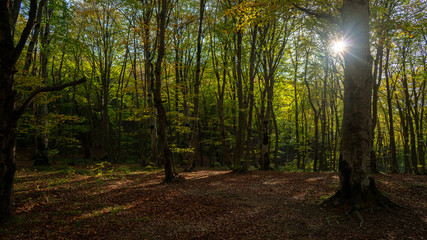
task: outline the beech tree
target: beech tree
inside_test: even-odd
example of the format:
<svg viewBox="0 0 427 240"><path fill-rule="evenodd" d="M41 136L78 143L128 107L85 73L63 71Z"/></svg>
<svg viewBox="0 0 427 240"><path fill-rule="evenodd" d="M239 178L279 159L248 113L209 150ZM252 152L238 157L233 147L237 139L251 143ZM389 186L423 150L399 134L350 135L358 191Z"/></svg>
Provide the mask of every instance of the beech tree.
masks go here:
<svg viewBox="0 0 427 240"><path fill-rule="evenodd" d="M48 87L40 87L35 89L29 94L21 105L17 105L15 101L16 92L14 89L14 76L16 72L16 64L20 56L34 24L38 9L38 5L44 5L47 0L41 0L39 4L36 0L31 0L27 21L25 27L19 36L19 41L15 44L14 35L17 18L21 7L21 0L4 0L0 2L0 117L0 213L0 224L8 222L13 217L13 182L16 169L15 158L15 149L17 122L36 95L42 92L58 91L64 88L85 82L85 77L80 80L61 85Z"/></svg>
<svg viewBox="0 0 427 240"><path fill-rule="evenodd" d="M375 181L371 174L370 163L373 137L372 128L371 102L373 81L372 70L372 58L370 50L369 5L369 0L344 0L341 12L344 40L348 42L347 48L344 53L345 64L344 77L344 114L342 122L342 138L341 155L339 165L340 186L336 194L329 199L331 202L350 202L352 209L357 212L361 209L371 209L376 206L388 208L396 206L378 190L375 185Z"/></svg>
<svg viewBox="0 0 427 240"><path fill-rule="evenodd" d="M426 85L425 76L426 56L425 11L427 3L416 0L401 1L381 0L373 2L350 0L340 1L317 1L315 10L306 9L311 3L302 1L260 0L211 1L205 0L123 0L117 1L71 0L51 1L48 5L46 0L2 0L0 14L0 179L1 218L6 219L11 215L11 201L15 168L13 147L16 139L20 147L33 146L34 140L29 132L31 120L37 117L34 111L25 110L37 93L56 90L76 83L59 85L85 75L89 77L84 89L74 88L57 101L58 95L49 95L49 129L49 151L61 154L60 162L83 157L90 162L97 161L139 163L145 167L165 167L165 181L174 180L174 166L190 169L197 166L212 166L244 171L253 167L311 171L340 170L341 186L330 202L350 201L355 210L377 206L392 207L391 203L376 190L370 167L379 171L425 173L425 105ZM340 26L347 44L342 53L331 52L333 39L342 37ZM50 124L55 113L63 118L62 124ZM30 77L41 88L31 91ZM292 7L292 3L301 4L301 11ZM341 149L341 160L338 165L338 150ZM17 122L24 112L24 121ZM55 87L42 87L49 84Z"/></svg>

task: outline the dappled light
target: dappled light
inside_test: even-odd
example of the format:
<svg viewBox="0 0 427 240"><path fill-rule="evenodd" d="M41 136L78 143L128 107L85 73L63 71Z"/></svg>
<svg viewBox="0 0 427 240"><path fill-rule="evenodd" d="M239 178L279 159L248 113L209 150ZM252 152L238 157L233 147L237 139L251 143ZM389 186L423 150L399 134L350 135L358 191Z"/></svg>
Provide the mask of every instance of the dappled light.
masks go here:
<svg viewBox="0 0 427 240"><path fill-rule="evenodd" d="M335 1L231 0L219 1L197 0L94 0L0 0L0 240L57 239L213 239L320 239L423 239L427 236L426 123L426 0L387 1L351 0Z"/></svg>
<svg viewBox="0 0 427 240"><path fill-rule="evenodd" d="M409 178L399 175L379 175L379 187L392 195L394 200L405 206L406 210L417 212L413 215L398 212L399 218L390 218L387 212L379 212L369 215L369 219L362 229L353 228L356 220L347 220L348 216L341 210L322 209L317 206L335 191L338 181L337 175L333 173L295 173L251 171L244 174L237 174L230 171L210 171L206 170L182 173L186 181L169 184L162 183L163 173L132 170L123 165L119 170L111 169L105 172L94 174L89 170L72 171L70 167L55 172L55 179L50 171L18 171L16 186L19 190L16 195L17 221L15 225L4 228L2 236L19 240L39 238L48 239L87 239L100 238L139 239L189 239L193 238L212 239L297 239L301 236L310 236L310 239L344 239L350 234L356 238L371 239L381 239L393 234L396 238L411 237L418 240L424 231L418 227L426 220L421 216L426 213L424 193L427 186L424 176L416 176ZM397 229L393 228L396 224L402 227ZM311 228L300 228L303 224Z"/></svg>

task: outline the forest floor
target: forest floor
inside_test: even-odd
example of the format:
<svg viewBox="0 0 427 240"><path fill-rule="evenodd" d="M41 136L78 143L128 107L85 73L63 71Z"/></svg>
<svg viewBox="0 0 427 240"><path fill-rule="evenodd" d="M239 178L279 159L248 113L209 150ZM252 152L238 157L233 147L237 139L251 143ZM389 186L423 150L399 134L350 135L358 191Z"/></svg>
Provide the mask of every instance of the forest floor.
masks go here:
<svg viewBox="0 0 427 240"><path fill-rule="evenodd" d="M159 171L144 171L125 166L113 168L101 164L91 167L68 167L39 170L24 168L18 170L15 183L15 202L16 218L15 222L0 228L0 239L179 239L415 239L419 240L427 238L427 176L389 174L379 174L375 176L379 189L404 208L392 212L381 210L370 212L361 212L365 223L359 227L360 220L345 213L349 209L345 207L330 209L320 207L319 203L334 193L338 186L338 176L334 173L298 173L271 171L250 171L246 173L206 170L180 174L187 180L171 184L162 183L163 173Z"/></svg>

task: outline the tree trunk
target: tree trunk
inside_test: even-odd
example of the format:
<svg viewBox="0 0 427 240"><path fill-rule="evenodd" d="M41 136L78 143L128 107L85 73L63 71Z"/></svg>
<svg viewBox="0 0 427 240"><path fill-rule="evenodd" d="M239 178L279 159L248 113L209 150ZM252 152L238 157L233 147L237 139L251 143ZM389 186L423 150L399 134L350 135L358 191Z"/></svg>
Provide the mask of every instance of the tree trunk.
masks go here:
<svg viewBox="0 0 427 240"><path fill-rule="evenodd" d="M413 110L412 108L412 104L413 104L410 98L410 94L409 92L407 75L406 70L406 63L407 51L406 46L402 46L402 61L401 66L402 64L403 77L402 81L405 98L405 106L406 124L408 128L409 126L410 146L410 156L412 167L412 171L417 174L419 174L417 166L418 165L417 156L416 143L416 139L413 121L412 114Z"/></svg>
<svg viewBox="0 0 427 240"><path fill-rule="evenodd" d="M217 90L218 94L217 103L217 111L219 119L219 129L221 138L222 158L221 164L231 166L231 162L229 148L227 141L225 125L224 116L224 100L227 75L227 69L228 58L227 60L228 45L226 42L223 44L224 52L223 56L222 65L223 70L222 73L222 82L221 80L220 73L217 67L218 62L215 56L215 51L216 51L214 43L212 41L211 50L213 66L217 82Z"/></svg>
<svg viewBox="0 0 427 240"><path fill-rule="evenodd" d="M237 88L238 110L238 122L235 146L234 151L234 168L238 171L245 170L241 168L241 164L243 160L244 156L243 154L245 149L245 133L247 121L247 112L246 105L244 97L243 85L242 60L242 41L243 35L242 30L237 30L237 53L236 51L237 58Z"/></svg>
<svg viewBox="0 0 427 240"><path fill-rule="evenodd" d="M15 159L15 146L17 122L19 117L15 111L15 100L14 81L15 65L21 53L29 34L30 34L37 11L37 1L31 0L29 14L27 24L21 34L18 44L15 47L13 36L17 17L19 13L21 2L15 1L18 5L11 5L15 3L8 0L0 1L0 117L0 208L0 224L8 222L13 216L13 187L14 175L16 170Z"/></svg>
<svg viewBox="0 0 427 240"><path fill-rule="evenodd" d="M165 172L165 182L172 182L175 177L172 170L172 162L170 150L168 145L167 132L167 128L168 126L166 113L162 103L161 94L161 84L162 76L161 72L162 68L162 64L165 54L165 38L166 24L168 8L168 0L161 0L161 5L159 1L159 7L161 10L158 17L158 23L159 29L157 55L157 61L155 65L155 82L153 91L154 99L154 103L157 110L158 117L159 123L159 144Z"/></svg>
<svg viewBox="0 0 427 240"><path fill-rule="evenodd" d="M391 157L390 162L390 168L392 173L399 173L399 168L396 153L396 147L394 131L394 118L393 114L392 95L389 80L389 76L388 72L389 62L390 50L388 47L386 53L385 74L386 85L387 95L388 114L389 122L389 126L390 150Z"/></svg>
<svg viewBox="0 0 427 240"><path fill-rule="evenodd" d="M200 162L200 158L199 135L199 126L198 122L199 108L199 91L201 79L200 73L201 69L201 60L202 42L203 24L203 20L205 8L205 0L200 0L199 19L197 42L196 65L196 69L194 85L194 101L193 120L192 131L193 135L192 136L190 148L192 148L194 152L190 157L190 159L187 170L192 171L195 167L195 163Z"/></svg>
<svg viewBox="0 0 427 240"><path fill-rule="evenodd" d="M148 107L150 111L149 125L150 139L151 150L150 153L150 162L154 163L159 165L158 152L158 141L157 120L155 114L155 109L153 97L154 81L153 65L152 61L154 53L153 53L151 40L150 35L151 29L150 24L154 6L148 6L148 7L144 9L143 15L144 33L143 40L144 62L144 75L146 83L150 86L146 88L148 89L147 97Z"/></svg>
<svg viewBox="0 0 427 240"><path fill-rule="evenodd" d="M328 168L326 160L326 140L325 140L327 132L327 128L326 123L327 125L326 114L326 99L327 85L327 81L329 73L329 57L327 53L325 53L326 63L325 70L325 74L323 82L323 87L321 104L321 108L319 114L321 114L321 145L319 163L319 169L324 172Z"/></svg>
<svg viewBox="0 0 427 240"><path fill-rule="evenodd" d="M397 102L397 106L399 113L401 121L401 125L403 141L404 155L404 164L405 170L403 171L407 174L412 174L413 172L411 167L409 155L410 155L409 137L408 124L407 119L405 114L403 110L398 101Z"/></svg>
<svg viewBox="0 0 427 240"><path fill-rule="evenodd" d="M298 87L297 89L298 83L298 70L299 64L298 45L296 45L295 50L294 71L294 91L295 111L295 136L296 136L294 149L296 150L297 169L301 169L301 159L300 148L299 123L299 117L298 100L299 102L298 95Z"/></svg>
<svg viewBox="0 0 427 240"><path fill-rule="evenodd" d="M247 169L249 168L250 159L252 159L254 155L253 151L254 152L252 140L252 122L253 118L254 98L254 85L256 74L256 68L255 64L256 56L256 43L257 37L258 27L256 24L252 29L251 48L249 60L249 93L248 91L249 99L249 104L248 117L246 146L247 146L245 157L244 168Z"/></svg>
<svg viewBox="0 0 427 240"><path fill-rule="evenodd" d="M0 224L8 222L13 217L13 181L16 168L15 161L15 144L17 123L15 118L14 109L14 94L12 89L13 75L9 75L8 72L12 69L4 69L5 66L2 63L0 70L0 116L2 116L0 119Z"/></svg>
<svg viewBox="0 0 427 240"><path fill-rule="evenodd" d="M34 166L50 166L48 154L49 130L48 111L48 103L42 103L36 117L40 122L41 128L36 133L36 155L33 157L34 161ZM49 44L50 25L48 21L44 28L42 32L41 45L42 49L40 52L41 72L41 76L45 85L47 85L48 70L47 67L48 62ZM47 21L50 17L52 11L44 8L45 14Z"/></svg>
<svg viewBox="0 0 427 240"><path fill-rule="evenodd" d="M271 109L272 113L271 112L274 127L275 137L275 144L274 155L273 159L274 167L277 168L279 164L278 160L279 150L279 133L277 121L275 113L273 108Z"/></svg>
<svg viewBox="0 0 427 240"><path fill-rule="evenodd" d="M396 206L376 189L374 178L371 176L370 165L372 133L371 105L372 85L372 59L370 51L369 34L369 0L344 0L342 11L343 28L345 40L351 42L344 54L345 63L344 82L344 113L342 125L342 138L341 155L339 165L339 170L340 184L337 193L326 202L329 202L341 204L349 202L353 210L357 211L361 209L372 209L376 206L388 208Z"/></svg>

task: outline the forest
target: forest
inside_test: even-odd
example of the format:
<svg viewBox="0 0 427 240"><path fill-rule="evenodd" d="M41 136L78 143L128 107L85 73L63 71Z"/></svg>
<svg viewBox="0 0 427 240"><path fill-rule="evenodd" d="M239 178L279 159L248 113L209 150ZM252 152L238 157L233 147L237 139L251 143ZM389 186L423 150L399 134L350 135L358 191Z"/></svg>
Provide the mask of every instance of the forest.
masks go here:
<svg viewBox="0 0 427 240"><path fill-rule="evenodd" d="M427 126L426 122L427 4L426 0L216 0L0 0L0 239L366 239L424 239L427 234L427 181L426 176Z"/></svg>

